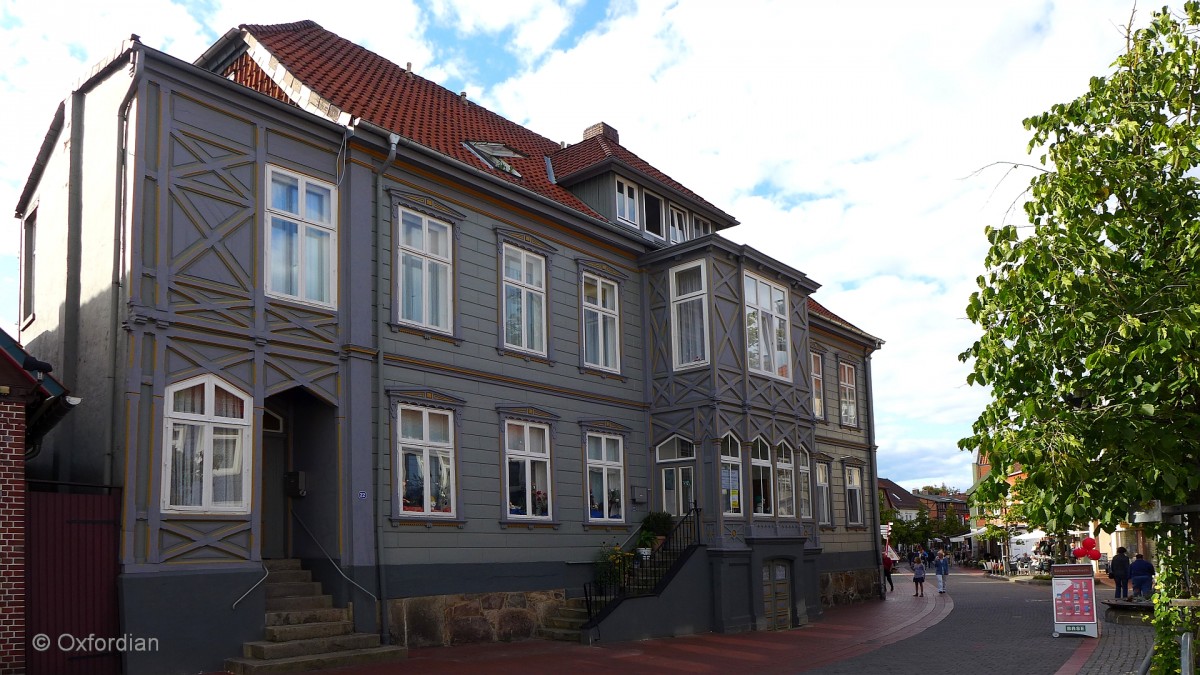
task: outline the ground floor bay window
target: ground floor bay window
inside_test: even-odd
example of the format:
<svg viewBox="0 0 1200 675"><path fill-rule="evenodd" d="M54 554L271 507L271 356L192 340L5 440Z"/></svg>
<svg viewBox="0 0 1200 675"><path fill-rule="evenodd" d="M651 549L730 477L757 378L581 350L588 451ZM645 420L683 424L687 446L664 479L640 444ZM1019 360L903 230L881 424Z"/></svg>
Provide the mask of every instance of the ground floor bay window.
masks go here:
<svg viewBox="0 0 1200 675"><path fill-rule="evenodd" d="M730 433L722 438L720 450L720 481L723 513L727 515L743 515L742 496L741 445L739 440Z"/></svg>
<svg viewBox="0 0 1200 675"><path fill-rule="evenodd" d="M661 467L662 495L662 509L674 516L686 515L695 504L694 483L695 444L678 436L673 436L656 447L656 458Z"/></svg>
<svg viewBox="0 0 1200 675"><path fill-rule="evenodd" d="M751 445L751 486L753 502L753 512L757 515L772 515L774 511L773 482L770 445L763 438L757 438Z"/></svg>

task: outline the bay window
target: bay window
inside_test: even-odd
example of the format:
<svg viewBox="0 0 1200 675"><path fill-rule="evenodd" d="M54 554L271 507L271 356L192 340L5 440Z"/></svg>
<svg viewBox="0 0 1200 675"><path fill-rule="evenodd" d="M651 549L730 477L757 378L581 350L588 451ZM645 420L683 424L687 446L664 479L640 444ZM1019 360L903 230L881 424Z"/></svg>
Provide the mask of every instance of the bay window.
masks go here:
<svg viewBox="0 0 1200 675"><path fill-rule="evenodd" d="M695 503L694 487L694 473L695 445L691 442L676 435L656 447L656 457L661 466L662 486L662 509L675 516L686 515Z"/></svg>
<svg viewBox="0 0 1200 675"><path fill-rule="evenodd" d="M751 485L753 504L753 512L757 515L770 515L774 514L772 453L770 445L763 438L757 438L750 445L751 471Z"/></svg>
<svg viewBox="0 0 1200 675"><path fill-rule="evenodd" d="M671 321L674 368L679 369L708 364L708 344L707 315L708 303L704 262L700 261L674 268L669 271L672 308Z"/></svg>
<svg viewBox="0 0 1200 675"><path fill-rule="evenodd" d="M745 309L746 313L747 362L749 370L784 379L790 378L790 336L788 316L788 298L786 289L747 272L744 276Z"/></svg>
<svg viewBox="0 0 1200 675"><path fill-rule="evenodd" d="M722 438L720 449L720 470L721 492L723 513L727 515L743 515L742 499L741 445L736 437L731 434Z"/></svg>
<svg viewBox="0 0 1200 675"><path fill-rule="evenodd" d="M793 449L785 442L781 442L775 449L776 492L777 512L778 516L791 517L796 517L795 500L795 466Z"/></svg>

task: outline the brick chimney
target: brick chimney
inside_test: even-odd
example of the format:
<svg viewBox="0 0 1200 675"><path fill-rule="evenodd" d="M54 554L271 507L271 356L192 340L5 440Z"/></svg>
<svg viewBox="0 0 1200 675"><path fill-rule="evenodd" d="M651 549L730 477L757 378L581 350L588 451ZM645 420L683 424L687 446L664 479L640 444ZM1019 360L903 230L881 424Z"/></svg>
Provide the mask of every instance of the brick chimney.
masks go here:
<svg viewBox="0 0 1200 675"><path fill-rule="evenodd" d="M601 136L614 142L619 144L619 134L617 130L604 122L600 122L588 127L583 133L583 141L597 136Z"/></svg>

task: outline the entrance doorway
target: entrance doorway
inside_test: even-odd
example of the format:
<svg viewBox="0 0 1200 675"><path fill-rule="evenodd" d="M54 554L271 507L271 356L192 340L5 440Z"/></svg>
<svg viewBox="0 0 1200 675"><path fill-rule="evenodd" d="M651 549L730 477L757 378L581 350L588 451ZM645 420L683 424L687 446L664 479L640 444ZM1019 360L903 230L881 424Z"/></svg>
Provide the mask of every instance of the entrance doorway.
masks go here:
<svg viewBox="0 0 1200 675"><path fill-rule="evenodd" d="M792 628L791 564L787 561L774 560L765 562L762 569L764 604L764 614L767 623L766 630L786 630Z"/></svg>
<svg viewBox="0 0 1200 675"><path fill-rule="evenodd" d="M263 415L262 466L262 547L261 554L264 559L288 558L288 507L284 487L284 477L288 467L287 438L284 421L281 415L264 409Z"/></svg>

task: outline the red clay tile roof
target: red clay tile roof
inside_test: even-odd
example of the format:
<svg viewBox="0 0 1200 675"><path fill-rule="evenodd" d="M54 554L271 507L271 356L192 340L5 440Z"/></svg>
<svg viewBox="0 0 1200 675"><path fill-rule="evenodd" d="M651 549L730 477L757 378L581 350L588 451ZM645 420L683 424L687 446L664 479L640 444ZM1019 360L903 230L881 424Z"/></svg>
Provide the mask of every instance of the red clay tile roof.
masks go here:
<svg viewBox="0 0 1200 675"><path fill-rule="evenodd" d="M882 343L882 341L871 335L832 312L810 296L807 299L807 303L810 314L815 314L822 317L831 322L867 338Z"/></svg>
<svg viewBox="0 0 1200 675"><path fill-rule="evenodd" d="M550 180L544 157L557 155L570 162L563 164L574 173L607 158L608 154L589 154L586 146L576 154L564 151L559 144L474 103L385 59L380 55L340 37L310 20L287 24L239 26L250 34L295 77L317 94L349 114L396 133L437 152L521 186L593 218L604 218L568 191ZM521 175L520 179L495 169L462 145L469 141L501 142L527 156L507 160ZM618 144L612 153L633 168L660 181L715 212L720 211ZM247 74L236 81L269 95L278 95L262 81L270 82L270 78ZM557 172L559 157L554 158Z"/></svg>

